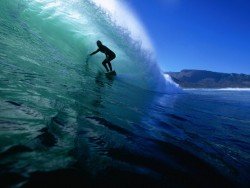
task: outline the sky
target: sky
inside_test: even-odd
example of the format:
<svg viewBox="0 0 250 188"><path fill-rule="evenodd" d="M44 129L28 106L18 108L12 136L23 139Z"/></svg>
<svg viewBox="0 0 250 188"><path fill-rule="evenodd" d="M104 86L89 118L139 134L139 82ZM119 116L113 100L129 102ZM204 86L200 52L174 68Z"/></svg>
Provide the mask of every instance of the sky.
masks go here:
<svg viewBox="0 0 250 188"><path fill-rule="evenodd" d="M146 29L151 39L155 49L158 62L163 71L179 71L183 69L192 69L207 70L219 72L234 73L241 73L250 74L250 0L127 0L130 7L134 10Z"/></svg>

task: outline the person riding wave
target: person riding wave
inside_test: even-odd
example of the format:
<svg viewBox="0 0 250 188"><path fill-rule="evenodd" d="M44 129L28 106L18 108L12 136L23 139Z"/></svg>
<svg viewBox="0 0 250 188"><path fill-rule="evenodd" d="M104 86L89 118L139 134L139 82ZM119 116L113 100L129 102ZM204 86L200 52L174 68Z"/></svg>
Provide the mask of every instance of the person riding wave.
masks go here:
<svg viewBox="0 0 250 188"><path fill-rule="evenodd" d="M107 72L112 71L112 68L111 61L116 58L116 54L111 50L109 48L102 44L102 42L98 40L96 43L97 43L98 49L90 54L88 55L91 56L99 52L101 52L105 54L106 56L105 60L102 63L102 64L105 68ZM108 63L108 67L107 65ZM109 66L109 70L108 68Z"/></svg>

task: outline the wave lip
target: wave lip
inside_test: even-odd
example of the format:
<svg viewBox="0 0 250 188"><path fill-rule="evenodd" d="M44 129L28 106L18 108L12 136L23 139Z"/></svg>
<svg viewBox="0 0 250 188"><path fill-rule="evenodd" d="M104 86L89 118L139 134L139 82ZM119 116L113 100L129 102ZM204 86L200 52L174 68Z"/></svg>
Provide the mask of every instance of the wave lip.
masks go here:
<svg viewBox="0 0 250 188"><path fill-rule="evenodd" d="M120 26L126 29L130 32L131 37L135 40L141 42L142 46L146 49L153 52L154 50L152 43L152 42L146 31L146 30L141 22L137 17L135 13L128 5L123 2L115 0L104 1L102 0L92 0L95 4L103 9L108 12L108 13L111 17L114 22Z"/></svg>

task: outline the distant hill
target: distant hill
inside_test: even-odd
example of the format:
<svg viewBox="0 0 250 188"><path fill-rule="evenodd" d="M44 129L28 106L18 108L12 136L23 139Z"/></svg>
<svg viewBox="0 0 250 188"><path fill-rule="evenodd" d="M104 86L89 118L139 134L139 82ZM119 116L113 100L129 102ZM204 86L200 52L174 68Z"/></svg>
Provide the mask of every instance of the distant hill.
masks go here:
<svg viewBox="0 0 250 188"><path fill-rule="evenodd" d="M232 74L215 72L203 70L183 70L180 72L166 72L166 74L169 74L175 82L179 84L181 87L186 88L250 88L250 75L242 74L230 73Z"/></svg>

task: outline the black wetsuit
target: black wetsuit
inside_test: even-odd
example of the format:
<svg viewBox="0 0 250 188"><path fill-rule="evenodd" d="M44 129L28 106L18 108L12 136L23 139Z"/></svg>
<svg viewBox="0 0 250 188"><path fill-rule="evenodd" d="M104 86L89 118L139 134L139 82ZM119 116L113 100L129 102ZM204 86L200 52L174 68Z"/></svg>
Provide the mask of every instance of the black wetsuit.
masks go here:
<svg viewBox="0 0 250 188"><path fill-rule="evenodd" d="M101 52L105 54L106 56L105 60L102 63L105 68L107 72L112 71L112 66L110 62L110 60L111 62L114 58L115 60L116 54L107 47L101 44L98 45L99 48L97 50L90 54L91 55L93 55L99 52ZM108 70L107 63L109 67L109 68Z"/></svg>
<svg viewBox="0 0 250 188"><path fill-rule="evenodd" d="M110 69L110 71L112 71L112 67L110 61L112 61L114 58L115 60L116 54L107 47L105 45L101 45L98 50L99 51L105 54L106 55L106 59L102 62L103 65L107 71L107 72L109 71L106 64L108 64L108 65Z"/></svg>
<svg viewBox="0 0 250 188"><path fill-rule="evenodd" d="M105 54L106 55L106 59L110 61L114 59L116 56L116 54L107 47L104 45L103 45L99 47L99 51Z"/></svg>

